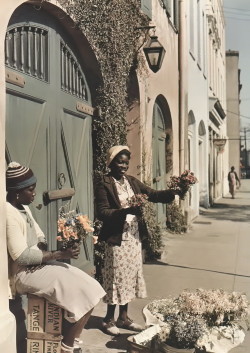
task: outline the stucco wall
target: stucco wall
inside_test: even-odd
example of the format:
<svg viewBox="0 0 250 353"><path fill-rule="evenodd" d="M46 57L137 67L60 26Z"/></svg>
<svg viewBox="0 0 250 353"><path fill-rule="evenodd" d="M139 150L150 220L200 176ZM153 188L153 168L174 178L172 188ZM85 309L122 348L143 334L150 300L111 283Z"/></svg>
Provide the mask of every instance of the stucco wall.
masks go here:
<svg viewBox="0 0 250 353"><path fill-rule="evenodd" d="M153 12L152 24L156 26L155 34L166 51L163 63L161 68L158 72L154 73L148 68L147 70L138 70L139 94L139 106L134 114L135 117L139 117L140 122L129 133L128 140L132 145L132 152L135 158L131 160L131 164L130 171L137 173L137 177L143 177L140 175L140 168L143 162L142 160L145 156L145 180L151 180L152 164L152 130L153 108L157 97L160 95L164 97L169 107L172 123L173 145L173 174L179 174L179 113L178 102L179 104L178 82L179 78L178 73L178 35L167 16L165 11L160 5L159 1L152 2L153 8ZM134 153L135 149L137 151L136 156Z"/></svg>
<svg viewBox="0 0 250 353"><path fill-rule="evenodd" d="M0 212L1 216L0 231L0 256L1 260L0 283L1 290L0 293L0 352L16 353L16 329L14 316L9 312L8 289L7 251L6 250L5 203L5 194L6 196L5 187L5 64L4 51L5 35L9 19L16 7L20 5L23 1L17 1L12 0L2 2L0 3L0 21L1 25L0 32Z"/></svg>

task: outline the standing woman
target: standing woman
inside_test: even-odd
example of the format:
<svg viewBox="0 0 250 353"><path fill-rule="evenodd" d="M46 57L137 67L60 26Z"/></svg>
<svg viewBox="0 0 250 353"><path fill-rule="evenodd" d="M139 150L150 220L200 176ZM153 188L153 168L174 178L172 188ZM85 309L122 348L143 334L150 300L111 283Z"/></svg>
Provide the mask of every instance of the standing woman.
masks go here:
<svg viewBox="0 0 250 353"><path fill-rule="evenodd" d="M137 297L142 298L146 298L146 288L142 268L142 253L141 240L145 235L145 226L141 227L141 222L138 223L137 215L141 215L139 206L129 206L128 200L136 194L146 194L151 202L167 203L173 201L175 197L175 193L171 190L167 190L157 191L150 188L135 178L126 174L129 166L130 152L128 146L114 146L108 152L107 161L107 165L110 169L110 173L104 176L97 184L95 190L97 213L98 218L103 222L103 224L100 236L100 240L105 242L104 266L103 271L103 286L107 294L103 299L107 306L107 312L103 322L103 331L109 334L116 335L120 333L118 328L125 328L134 331L141 331L142 327L138 324L133 322L128 316L128 303ZM118 319L115 323L115 311L116 305L119 305L119 314Z"/></svg>
<svg viewBox="0 0 250 353"><path fill-rule="evenodd" d="M73 352L75 339L78 338L83 328L87 322L94 307L105 294L105 292L97 281L79 269L68 264L56 261L74 258L77 258L79 254L79 248L70 248L64 251L45 251L46 247L45 236L34 219L28 207L29 204L33 202L35 196L36 178L31 169L22 166L15 162L11 162L8 167L6 173L7 202L6 205L6 225L7 243L9 259L9 272L12 295L16 293L23 294L33 294L46 299L64 309L65 314L65 318L69 323L66 330L63 333L63 337L61 345L61 353L68 353Z"/></svg>

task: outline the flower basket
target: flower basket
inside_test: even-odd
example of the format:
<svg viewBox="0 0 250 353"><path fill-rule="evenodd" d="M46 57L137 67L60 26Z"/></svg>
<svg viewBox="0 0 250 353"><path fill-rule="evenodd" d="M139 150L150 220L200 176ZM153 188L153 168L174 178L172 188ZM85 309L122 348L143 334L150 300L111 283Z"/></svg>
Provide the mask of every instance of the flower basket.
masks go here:
<svg viewBox="0 0 250 353"><path fill-rule="evenodd" d="M128 343L128 347L127 352L130 353L152 353L151 347L147 347L136 343L133 341L134 336L129 336L127 339Z"/></svg>
<svg viewBox="0 0 250 353"><path fill-rule="evenodd" d="M127 338L128 346L127 352L130 353L160 353L158 349L157 343L155 339L156 335L160 332L160 328L159 325L155 325L144 330L138 334L136 335L130 336Z"/></svg>
<svg viewBox="0 0 250 353"><path fill-rule="evenodd" d="M181 349L170 346L168 344L164 343L163 342L160 346L160 349L162 353L193 353L195 352L195 348L189 349Z"/></svg>

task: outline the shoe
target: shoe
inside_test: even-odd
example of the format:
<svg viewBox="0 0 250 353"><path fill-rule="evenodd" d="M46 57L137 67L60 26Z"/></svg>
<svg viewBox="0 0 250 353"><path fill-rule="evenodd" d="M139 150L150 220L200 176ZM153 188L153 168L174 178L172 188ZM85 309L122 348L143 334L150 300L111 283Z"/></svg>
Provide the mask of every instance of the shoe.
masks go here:
<svg viewBox="0 0 250 353"><path fill-rule="evenodd" d="M137 332L141 332L143 329L144 328L140 325L134 322L129 318L125 319L127 320L118 319L116 323L117 327L126 329Z"/></svg>
<svg viewBox="0 0 250 353"><path fill-rule="evenodd" d="M79 344L83 344L83 341L79 338L75 338L74 342L75 340L75 343Z"/></svg>
<svg viewBox="0 0 250 353"><path fill-rule="evenodd" d="M80 345L83 344L83 341L78 338L75 338L74 343L74 349L76 349L80 348Z"/></svg>
<svg viewBox="0 0 250 353"><path fill-rule="evenodd" d="M102 328L105 333L116 336L120 334L120 331L113 320L111 320L107 322L103 321L102 322Z"/></svg>
<svg viewBox="0 0 250 353"><path fill-rule="evenodd" d="M74 353L74 347L69 346L67 345L63 342L61 342L61 353Z"/></svg>

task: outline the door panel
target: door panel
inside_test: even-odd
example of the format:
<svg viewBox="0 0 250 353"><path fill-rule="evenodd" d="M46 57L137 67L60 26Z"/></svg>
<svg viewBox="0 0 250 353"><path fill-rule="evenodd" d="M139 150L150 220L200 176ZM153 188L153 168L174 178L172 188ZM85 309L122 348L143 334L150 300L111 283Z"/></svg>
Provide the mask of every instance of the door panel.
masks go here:
<svg viewBox="0 0 250 353"><path fill-rule="evenodd" d="M16 10L6 36L6 67L9 71L18 73L26 81L23 88L7 82L6 147L10 159L31 167L38 179L36 200L31 206L34 215L42 229L47 234L49 249L56 249L57 220L60 207L68 203L68 209L87 214L92 220L93 214L92 157L91 124L91 116L77 111L77 103L82 102L91 106L90 94L87 83L75 50L70 43L72 42L57 20L42 9L38 12L32 6L25 4ZM73 261L75 265L88 271L93 265L93 245L90 238L83 245L80 259ZM44 204L43 195L45 191L74 187L75 195L70 199L60 199Z"/></svg>
<svg viewBox="0 0 250 353"><path fill-rule="evenodd" d="M63 111L61 118L61 138L58 149L64 152L62 153L58 153L58 173L64 176L64 185L61 187L69 188L73 188L77 191L70 201L70 209L83 213L88 215L90 219L93 219L93 204L88 201L93 199L93 191L92 180L90 177L90 172L92 169L92 161L91 132L91 118L71 113L68 111ZM93 244L91 238L87 238L83 245L85 252L81 251L81 256L73 262L79 267L89 267L88 261L91 260L93 252ZM58 206L60 207L69 202L66 200L58 200Z"/></svg>
<svg viewBox="0 0 250 353"><path fill-rule="evenodd" d="M43 203L42 196L43 190L48 189L48 182L46 173L47 167L47 160L49 152L49 145L44 143L47 139L47 130L48 124L46 120L46 103L36 99L33 97L21 96L12 91L8 90L6 96L7 100L6 133L6 143L9 154L12 160L20 161L25 165L32 165L32 168L35 170L38 177L37 192L36 198L33 205L31 205L32 210L39 224L46 225L47 213L41 206ZM50 230L46 226L44 230L46 233ZM43 144L44 148L40 149Z"/></svg>

